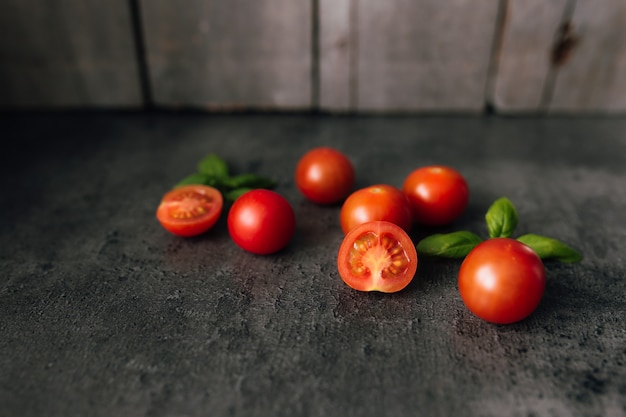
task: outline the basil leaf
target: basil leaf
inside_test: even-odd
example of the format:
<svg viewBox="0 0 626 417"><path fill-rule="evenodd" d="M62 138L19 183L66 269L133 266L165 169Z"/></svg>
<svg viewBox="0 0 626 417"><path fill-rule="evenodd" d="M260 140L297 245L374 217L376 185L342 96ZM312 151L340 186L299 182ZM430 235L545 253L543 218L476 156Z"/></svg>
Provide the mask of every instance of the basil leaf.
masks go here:
<svg viewBox="0 0 626 417"><path fill-rule="evenodd" d="M482 242L482 239L474 233L467 231L460 231L446 234L434 234L420 241L417 246L417 250L420 255L431 257L456 258L463 258L477 245Z"/></svg>
<svg viewBox="0 0 626 417"><path fill-rule="evenodd" d="M275 187L276 182L270 179L253 174L243 174L224 179L223 184L224 186L232 189L243 188L265 188L270 189Z"/></svg>
<svg viewBox="0 0 626 417"><path fill-rule="evenodd" d="M226 162L215 154L207 154L203 159L199 161L197 168L199 172L215 179L218 181L222 181L228 178L229 175L228 166Z"/></svg>
<svg viewBox="0 0 626 417"><path fill-rule="evenodd" d="M534 234L527 234L517 238L517 240L527 245L537 253L541 259L554 259L562 262L571 263L582 261L582 255L574 249L563 243L555 239Z"/></svg>
<svg viewBox="0 0 626 417"><path fill-rule="evenodd" d="M247 192L252 190L254 188L241 187L243 188L239 188L233 189L225 193L224 196L225 199L230 201L234 201L242 195Z"/></svg>
<svg viewBox="0 0 626 417"><path fill-rule="evenodd" d="M214 178L206 174L200 173L195 173L186 177L177 183L174 188L180 187L185 185L198 184L207 185L217 187L218 181Z"/></svg>
<svg viewBox="0 0 626 417"><path fill-rule="evenodd" d="M507 197L501 197L493 203L487 212L485 217L487 224L489 235L491 238L504 237L509 237L513 234L518 222L518 217L517 212L512 202Z"/></svg>

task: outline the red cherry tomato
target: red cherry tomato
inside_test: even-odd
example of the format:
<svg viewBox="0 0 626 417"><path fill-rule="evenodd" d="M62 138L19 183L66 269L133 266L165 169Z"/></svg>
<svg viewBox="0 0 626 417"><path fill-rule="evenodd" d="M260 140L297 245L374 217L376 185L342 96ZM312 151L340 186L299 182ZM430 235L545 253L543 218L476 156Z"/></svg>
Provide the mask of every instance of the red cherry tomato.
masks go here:
<svg viewBox="0 0 626 417"><path fill-rule="evenodd" d="M264 255L274 253L284 248L290 241L295 231L295 214L289 202L281 195L276 192L265 189L256 189L245 193L235 200L228 214L228 230L233 241L241 248L252 253Z"/></svg>
<svg viewBox="0 0 626 417"><path fill-rule="evenodd" d="M469 189L466 181L460 173L452 168L438 165L419 168L410 173L406 178L403 184L402 191L408 198L412 206L416 223L431 226L439 226L451 223L461 215L467 206L469 198Z"/></svg>
<svg viewBox="0 0 626 417"><path fill-rule="evenodd" d="M308 151L299 161L296 168L295 177L296 184L301 193L308 199L319 204L331 204L338 203L345 199L352 190L354 185L355 177L354 169L350 161L344 154L337 150L327 147L320 147Z"/></svg>
<svg viewBox="0 0 626 417"><path fill-rule="evenodd" d="M416 249L411 239L403 229L392 223L384 221L374 221L359 225L346 235L339 249L337 262L339 274L344 282L350 287L360 291L378 291L388 293L400 291L412 281L416 273L418 261Z"/></svg>
<svg viewBox="0 0 626 417"><path fill-rule="evenodd" d="M487 321L500 324L506 324L519 321L527 317L536 309L543 295L546 282L545 268L540 258L531 248L516 240L509 238L493 238L485 241L476 246L465 258L459 271L458 284L461 296L468 309L477 316Z"/></svg>
<svg viewBox="0 0 626 417"><path fill-rule="evenodd" d="M376 220L388 221L399 226L407 232L409 232L413 224L413 217L410 205L407 199L399 189L390 185L379 184L366 187L353 192L345 201L342 206L340 213L340 223L344 233L348 233L352 229L361 224Z"/></svg>
<svg viewBox="0 0 626 417"><path fill-rule="evenodd" d="M156 213L157 218L163 227L170 232L178 236L189 237L199 235L211 229L217 221L221 213L223 206L223 200L221 192L213 187L202 185L187 185L172 190L166 193L163 197Z"/></svg>

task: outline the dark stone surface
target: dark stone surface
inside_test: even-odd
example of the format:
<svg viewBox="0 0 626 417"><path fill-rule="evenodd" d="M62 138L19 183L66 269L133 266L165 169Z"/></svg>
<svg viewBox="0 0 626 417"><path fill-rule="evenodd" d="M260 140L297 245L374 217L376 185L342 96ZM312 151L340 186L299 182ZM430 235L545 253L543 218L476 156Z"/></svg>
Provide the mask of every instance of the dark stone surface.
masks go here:
<svg viewBox="0 0 626 417"><path fill-rule="evenodd" d="M624 416L626 407L626 118L545 118L250 116L212 116L200 114L31 113L2 115L0 130L3 141L0 209L0 416L456 416ZM559 238L583 252L585 260L573 265L546 263L549 284L539 308L526 321L502 327L481 321L466 310L456 289L456 274L461 261L420 262L416 280L399 294L359 293L345 286L337 274L335 256L343 235L338 223L339 207L319 207L305 201L296 190L292 177L297 158L311 147L330 144L346 152L354 162L360 186L375 183L398 185L414 167L434 163L450 164L466 175L472 191L470 207L460 220L444 230L469 229L485 236L484 212L494 199L506 195L516 204L520 219L517 234L533 232ZM195 169L197 160L212 151L229 161L233 171L252 171L279 179L278 191L291 201L297 216L297 234L286 250L270 257L244 253L229 240L224 217L208 235L191 239L176 238L161 229L154 216L160 197L170 186ZM411 234L416 241L434 231L417 228Z"/></svg>

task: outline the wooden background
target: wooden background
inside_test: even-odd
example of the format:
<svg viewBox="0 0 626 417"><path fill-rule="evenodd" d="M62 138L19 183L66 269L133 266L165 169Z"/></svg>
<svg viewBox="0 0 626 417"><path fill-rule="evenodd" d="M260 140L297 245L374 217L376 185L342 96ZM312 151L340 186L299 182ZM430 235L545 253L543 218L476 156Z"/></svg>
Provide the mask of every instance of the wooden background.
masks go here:
<svg viewBox="0 0 626 417"><path fill-rule="evenodd" d="M183 0L3 0L0 4L0 103L1 109L64 108L188 108L223 111L236 110L291 110L341 112L579 113L623 113L626 109L626 0Z"/></svg>

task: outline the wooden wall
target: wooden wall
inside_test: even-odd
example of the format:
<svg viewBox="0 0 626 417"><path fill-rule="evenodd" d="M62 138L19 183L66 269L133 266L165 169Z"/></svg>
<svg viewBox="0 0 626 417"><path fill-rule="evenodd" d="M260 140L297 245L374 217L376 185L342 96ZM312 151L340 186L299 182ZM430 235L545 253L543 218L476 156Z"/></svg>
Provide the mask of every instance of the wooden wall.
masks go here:
<svg viewBox="0 0 626 417"><path fill-rule="evenodd" d="M196 108L209 110L318 110L334 112L431 112L480 113L487 110L502 113L617 113L626 111L626 0L131 0L3 0L0 4L0 108Z"/></svg>

